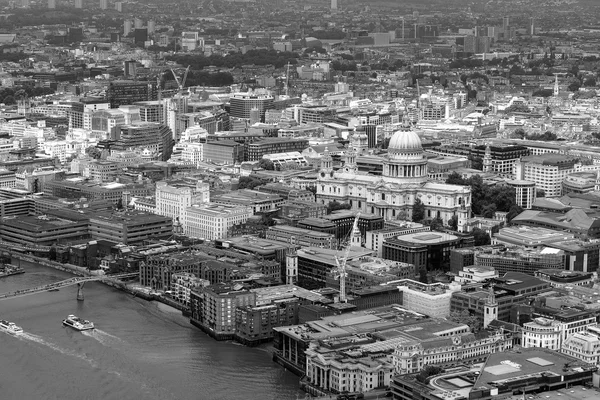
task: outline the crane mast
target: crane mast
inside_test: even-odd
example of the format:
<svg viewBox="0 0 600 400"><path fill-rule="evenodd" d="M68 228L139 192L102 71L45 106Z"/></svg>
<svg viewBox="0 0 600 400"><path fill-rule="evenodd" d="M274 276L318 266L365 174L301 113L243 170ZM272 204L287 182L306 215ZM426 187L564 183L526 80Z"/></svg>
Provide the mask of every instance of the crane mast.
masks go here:
<svg viewBox="0 0 600 400"><path fill-rule="evenodd" d="M350 249L354 241L355 236L358 231L358 223L360 216L360 211L356 216L354 221L352 230L350 234L350 239L347 244L346 248L341 258L337 256L335 258L337 266L337 278L339 278L340 284L340 291L339 302L347 302L346 293L345 282L347 274L346 269L347 260L349 255Z"/></svg>

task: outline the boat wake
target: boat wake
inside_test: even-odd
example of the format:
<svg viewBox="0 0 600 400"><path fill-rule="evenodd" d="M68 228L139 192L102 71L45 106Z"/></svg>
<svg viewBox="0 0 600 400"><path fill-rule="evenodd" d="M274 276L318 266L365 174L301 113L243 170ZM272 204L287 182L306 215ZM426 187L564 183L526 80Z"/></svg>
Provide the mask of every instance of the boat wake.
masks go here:
<svg viewBox="0 0 600 400"><path fill-rule="evenodd" d="M83 331L81 333L86 336L92 338L96 340L102 344L108 346L112 346L118 344L125 344L126 342L120 338L116 336L106 332L99 329L95 329L91 330Z"/></svg>
<svg viewBox="0 0 600 400"><path fill-rule="evenodd" d="M85 355L77 353L77 352L63 348L55 344L50 342L39 336L28 332L24 332L21 334L16 336L17 338L34 342L47 347L62 354L78 358L89 363L93 367L97 367L96 362Z"/></svg>

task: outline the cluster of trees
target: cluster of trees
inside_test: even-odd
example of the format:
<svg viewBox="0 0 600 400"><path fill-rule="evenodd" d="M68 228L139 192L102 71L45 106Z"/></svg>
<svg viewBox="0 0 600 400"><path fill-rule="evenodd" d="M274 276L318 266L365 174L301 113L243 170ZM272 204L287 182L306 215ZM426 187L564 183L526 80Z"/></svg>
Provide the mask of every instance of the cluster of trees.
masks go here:
<svg viewBox="0 0 600 400"><path fill-rule="evenodd" d="M273 65L277 68L281 68L288 64L297 64L298 54L290 52L278 52L274 50L269 50L262 49L258 50L250 50L244 54L237 52L233 52L225 56L215 55L206 56L202 55L196 55L178 54L166 57L169 60L185 66L190 65L192 70L199 70L209 66L232 68L239 68L244 65L257 65L262 66L269 65Z"/></svg>
<svg viewBox="0 0 600 400"><path fill-rule="evenodd" d="M428 365L423 368L416 377L416 380L422 383L428 383L428 379L429 377L437 375L445 371L444 370L444 369L438 366L434 365Z"/></svg>
<svg viewBox="0 0 600 400"><path fill-rule="evenodd" d="M50 94L54 93L54 90L49 88L33 87L26 86L28 87L8 88L0 88L0 103L4 103L6 105L13 105L19 100L27 98Z"/></svg>
<svg viewBox="0 0 600 400"><path fill-rule="evenodd" d="M489 79L487 75L481 73L476 71L470 74L463 74L460 76L460 80L465 84L469 81L480 79L484 80L487 83L485 84L489 83Z"/></svg>
<svg viewBox="0 0 600 400"><path fill-rule="evenodd" d="M30 57L30 55L22 52L18 52L10 53L9 52L5 53L0 52L0 61L3 62L13 62L17 63L21 61Z"/></svg>
<svg viewBox="0 0 600 400"><path fill-rule="evenodd" d="M532 94L533 97L545 97L545 98L553 96L553 90L549 89L539 89L535 91Z"/></svg>
<svg viewBox="0 0 600 400"><path fill-rule="evenodd" d="M513 104L505 109L505 112L508 113L515 112L526 113L530 113L531 111L531 109L527 106L523 104Z"/></svg>
<svg viewBox="0 0 600 400"><path fill-rule="evenodd" d="M455 322L461 324L465 324L476 330L481 324L480 320L476 315L471 315L469 311L465 309L461 311L452 311L448 318L450 321Z"/></svg>
<svg viewBox="0 0 600 400"><path fill-rule="evenodd" d="M187 77L186 82L186 86L228 86L234 83L234 79L232 75L228 72L221 72L211 73L206 71L198 70L190 70ZM169 75L172 77L172 74Z"/></svg>
<svg viewBox="0 0 600 400"><path fill-rule="evenodd" d="M259 179L251 177L244 176L239 178L238 188L241 189L252 189L257 188L255 187L265 184L263 183L266 183Z"/></svg>
<svg viewBox="0 0 600 400"><path fill-rule="evenodd" d="M473 59L456 59L451 62L449 67L452 69L469 68L476 68L481 67L484 65L483 60Z"/></svg>
<svg viewBox="0 0 600 400"><path fill-rule="evenodd" d="M340 210L347 210L351 209L351 208L350 204L346 203L342 203L335 201L333 201L328 204L327 209L327 214L331 214L333 211Z"/></svg>
<svg viewBox="0 0 600 400"><path fill-rule="evenodd" d="M472 210L475 215L480 215L486 218L493 218L496 211L508 212L507 221L509 222L524 210L516 204L516 195L514 189L509 186L496 185L491 187L484 183L480 175L475 175L465 180L460 174L453 172L446 180L447 184L463 185L471 187L471 194L472 198L471 205Z"/></svg>
<svg viewBox="0 0 600 400"><path fill-rule="evenodd" d="M511 137L521 139L533 140L542 141L555 141L559 139L556 134L550 131L547 131L541 134L537 134L527 135L523 129L519 128L514 131L511 135Z"/></svg>
<svg viewBox="0 0 600 400"><path fill-rule="evenodd" d="M269 159L265 158L263 158L258 162L257 167L266 170L271 170L271 171L275 169L274 163Z"/></svg>
<svg viewBox="0 0 600 400"><path fill-rule="evenodd" d="M340 30L320 30L318 31L314 31L310 33L310 36L321 40L338 40L346 38L346 33Z"/></svg>
<svg viewBox="0 0 600 400"><path fill-rule="evenodd" d="M76 9L71 7L69 8L65 8L53 10L49 10L45 8L41 8L13 9L4 23L3 28L9 29L13 27L30 26L65 24L68 26L73 26L83 21L89 16L84 9Z"/></svg>

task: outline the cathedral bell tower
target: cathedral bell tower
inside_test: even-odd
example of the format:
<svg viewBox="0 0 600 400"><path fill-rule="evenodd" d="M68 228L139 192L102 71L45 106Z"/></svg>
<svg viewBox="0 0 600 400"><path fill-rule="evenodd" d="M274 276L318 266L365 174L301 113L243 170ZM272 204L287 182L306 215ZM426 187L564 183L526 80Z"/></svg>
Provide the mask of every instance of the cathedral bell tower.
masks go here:
<svg viewBox="0 0 600 400"><path fill-rule="evenodd" d="M319 175L321 179L329 178L333 178L333 163L332 158L327 147L325 150L321 159L321 164L320 168Z"/></svg>
<svg viewBox="0 0 600 400"><path fill-rule="evenodd" d="M489 173L492 172L492 162L491 149L489 145L487 145L485 150L485 154L483 160L483 172Z"/></svg>
<svg viewBox="0 0 600 400"><path fill-rule="evenodd" d="M493 288L493 285L489 285L489 290L488 297L484 306L484 312L483 329L487 328L492 321L498 318L498 304L496 300Z"/></svg>
<svg viewBox="0 0 600 400"><path fill-rule="evenodd" d="M357 154L354 148L350 148L346 151L345 156L345 160L343 170L346 173L351 173L355 174L357 171L356 160Z"/></svg>

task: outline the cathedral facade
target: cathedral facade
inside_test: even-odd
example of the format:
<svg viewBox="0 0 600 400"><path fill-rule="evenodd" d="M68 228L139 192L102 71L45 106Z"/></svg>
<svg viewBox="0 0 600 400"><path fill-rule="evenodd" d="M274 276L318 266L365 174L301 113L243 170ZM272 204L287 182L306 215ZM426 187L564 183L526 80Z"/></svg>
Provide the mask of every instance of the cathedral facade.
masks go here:
<svg viewBox="0 0 600 400"><path fill-rule="evenodd" d="M471 188L467 186L451 185L427 181L427 162L419 136L413 131L397 131L390 140L387 156L379 157L383 167L382 176L359 172L357 166L357 156L365 150L365 138L361 135L354 135L345 156L344 164L341 169L334 171L331 157L326 150L322 158L317 183L317 200L324 204L334 201L350 204L353 209L382 216L389 220L403 219L411 220L415 201L419 198L425 207L425 219L440 218L446 226L455 215L458 219L458 231L463 232L466 228L466 223L471 211Z"/></svg>

